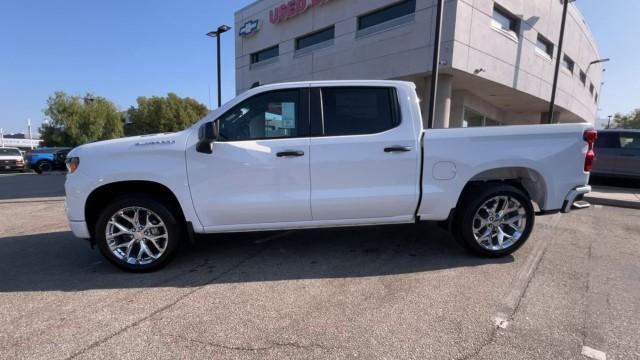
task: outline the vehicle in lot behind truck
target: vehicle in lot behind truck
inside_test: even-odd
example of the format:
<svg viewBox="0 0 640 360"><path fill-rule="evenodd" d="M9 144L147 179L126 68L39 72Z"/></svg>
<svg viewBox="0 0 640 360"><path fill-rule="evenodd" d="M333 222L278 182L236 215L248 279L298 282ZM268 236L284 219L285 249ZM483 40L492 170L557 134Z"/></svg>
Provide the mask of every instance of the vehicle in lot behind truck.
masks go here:
<svg viewBox="0 0 640 360"><path fill-rule="evenodd" d="M65 161L67 153L72 149L70 148L41 148L27 152L26 159L28 167L39 174L46 173L55 170L65 170Z"/></svg>
<svg viewBox="0 0 640 360"><path fill-rule="evenodd" d="M593 175L612 177L622 177L640 180L640 130L624 129L617 129L613 130L601 130L595 144L595 148L598 153L598 158L594 161L593 170Z"/></svg>
<svg viewBox="0 0 640 360"><path fill-rule="evenodd" d="M0 147L0 170L21 171L25 171L25 164L24 159L21 152L18 148L4 147Z"/></svg>
<svg viewBox="0 0 640 360"><path fill-rule="evenodd" d="M533 229L536 203L538 215L569 210L577 197L589 191L588 180L596 134L590 124L570 124L424 130L414 84L400 81L325 81L267 85L252 89L213 112L188 129L175 133L133 137L87 144L72 150L67 157L66 209L72 231L77 237L90 239L110 262L128 271L149 271L164 265L171 258L180 242L191 239L193 234L409 223L426 220L445 221L455 238L476 254L495 257L510 254L524 244Z"/></svg>

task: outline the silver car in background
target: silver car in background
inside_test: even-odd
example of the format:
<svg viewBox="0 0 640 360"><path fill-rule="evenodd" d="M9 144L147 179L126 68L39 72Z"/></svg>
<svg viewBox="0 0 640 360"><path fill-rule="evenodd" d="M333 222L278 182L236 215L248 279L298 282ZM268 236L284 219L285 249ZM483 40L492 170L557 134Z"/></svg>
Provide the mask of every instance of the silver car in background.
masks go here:
<svg viewBox="0 0 640 360"><path fill-rule="evenodd" d="M640 130L614 129L616 130L599 130L597 139L595 143L595 149L596 157L593 168L592 175L597 176L619 177L632 178L640 180Z"/></svg>

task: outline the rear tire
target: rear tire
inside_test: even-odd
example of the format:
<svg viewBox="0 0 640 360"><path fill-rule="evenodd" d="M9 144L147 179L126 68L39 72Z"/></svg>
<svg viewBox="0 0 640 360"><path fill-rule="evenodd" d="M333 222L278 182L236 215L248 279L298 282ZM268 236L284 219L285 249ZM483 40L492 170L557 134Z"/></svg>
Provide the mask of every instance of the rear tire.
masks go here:
<svg viewBox="0 0 640 360"><path fill-rule="evenodd" d="M473 187L466 192L460 202L452 228L455 238L464 246L476 254L487 257L501 257L511 254L521 247L528 239L532 231L535 219L535 212L530 199L522 190L510 185L499 183L485 183Z"/></svg>
<svg viewBox="0 0 640 360"><path fill-rule="evenodd" d="M54 166L52 162L45 160L37 163L34 169L36 173L40 174L50 172L53 170Z"/></svg>
<svg viewBox="0 0 640 360"><path fill-rule="evenodd" d="M100 214L95 225L94 237L99 250L107 260L119 268L131 272L148 272L156 270L166 265L175 254L182 234L179 224L170 207L161 202L144 195L128 195L116 199L107 205Z"/></svg>

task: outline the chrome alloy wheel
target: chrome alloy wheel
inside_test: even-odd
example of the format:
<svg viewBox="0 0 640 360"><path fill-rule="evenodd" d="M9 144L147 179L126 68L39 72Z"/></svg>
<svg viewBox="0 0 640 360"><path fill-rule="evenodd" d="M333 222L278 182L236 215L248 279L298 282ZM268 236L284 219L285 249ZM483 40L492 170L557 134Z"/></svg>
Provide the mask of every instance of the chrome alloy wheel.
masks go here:
<svg viewBox="0 0 640 360"><path fill-rule="evenodd" d="M141 207L128 207L118 211L112 215L107 224L105 232L105 237L109 248L115 257L127 263L135 265L143 265L151 263L158 259L166 250L168 243L168 233L167 228L159 216L151 210Z"/></svg>
<svg viewBox="0 0 640 360"><path fill-rule="evenodd" d="M473 219L473 232L475 239L480 246L488 250L493 251L504 250L514 245L522 236L527 224L527 215L525 207L516 199L509 196L496 196L489 199L482 204L477 211Z"/></svg>

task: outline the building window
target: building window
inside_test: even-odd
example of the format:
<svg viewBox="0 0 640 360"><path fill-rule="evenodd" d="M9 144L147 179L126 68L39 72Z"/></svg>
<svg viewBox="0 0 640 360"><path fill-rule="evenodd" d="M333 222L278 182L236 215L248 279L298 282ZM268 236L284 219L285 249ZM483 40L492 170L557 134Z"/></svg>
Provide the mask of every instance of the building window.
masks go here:
<svg viewBox="0 0 640 360"><path fill-rule="evenodd" d="M598 104L598 94L596 91L595 96L595 98L594 99L596 104Z"/></svg>
<svg viewBox="0 0 640 360"><path fill-rule="evenodd" d="M479 127L494 126L498 126L503 125L498 121L497 121L485 116L480 113L473 110L467 107L464 108L463 127Z"/></svg>
<svg viewBox="0 0 640 360"><path fill-rule="evenodd" d="M565 54L563 57L562 64L562 66L572 74L573 74L575 65L575 63L570 57Z"/></svg>
<svg viewBox="0 0 640 360"><path fill-rule="evenodd" d="M384 8L365 15L360 16L358 19L358 30L366 29L378 25L383 24L402 17L415 13L416 5L416 0L405 0Z"/></svg>
<svg viewBox="0 0 640 360"><path fill-rule="evenodd" d="M591 83L590 86L589 90L591 95L593 96L595 91L595 85L594 87L593 83Z"/></svg>
<svg viewBox="0 0 640 360"><path fill-rule="evenodd" d="M323 46L330 45L335 36L335 27L331 26L330 28L324 29L296 39L296 50L299 50L311 47L316 45L319 47Z"/></svg>
<svg viewBox="0 0 640 360"><path fill-rule="evenodd" d="M500 29L513 35L517 37L519 28L519 19L514 15L510 13L496 4L494 3L492 24L495 28Z"/></svg>
<svg viewBox="0 0 640 360"><path fill-rule="evenodd" d="M269 59L277 58L279 55L279 46L277 45L251 54L251 63L254 64L259 63L265 61Z"/></svg>
<svg viewBox="0 0 640 360"><path fill-rule="evenodd" d="M586 85L587 76L585 72L581 70L580 73L580 80L583 85L583 86L587 86Z"/></svg>
<svg viewBox="0 0 640 360"><path fill-rule="evenodd" d="M538 33L536 47L551 58L553 57L554 47L553 43L540 34L539 35Z"/></svg>

